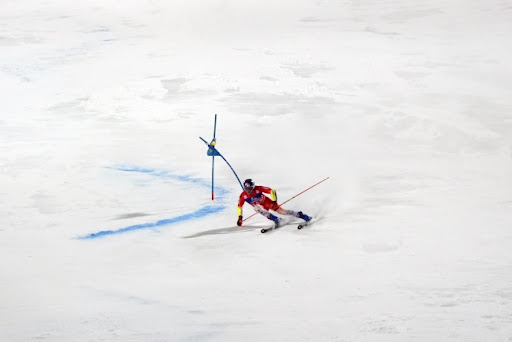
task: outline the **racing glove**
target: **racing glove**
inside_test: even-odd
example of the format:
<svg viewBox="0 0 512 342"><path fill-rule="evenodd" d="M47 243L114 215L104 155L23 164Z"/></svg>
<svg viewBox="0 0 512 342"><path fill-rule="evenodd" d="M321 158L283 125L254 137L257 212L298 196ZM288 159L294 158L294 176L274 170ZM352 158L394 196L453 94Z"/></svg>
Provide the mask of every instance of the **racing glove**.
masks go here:
<svg viewBox="0 0 512 342"><path fill-rule="evenodd" d="M242 226L243 220L243 218L241 214L239 217L238 215L237 226Z"/></svg>

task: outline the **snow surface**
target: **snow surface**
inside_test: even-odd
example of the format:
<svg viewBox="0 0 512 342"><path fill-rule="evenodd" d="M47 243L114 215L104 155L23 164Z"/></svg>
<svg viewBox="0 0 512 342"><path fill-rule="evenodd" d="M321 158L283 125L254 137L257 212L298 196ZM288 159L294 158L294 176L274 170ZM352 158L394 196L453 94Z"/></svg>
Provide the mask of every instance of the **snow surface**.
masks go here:
<svg viewBox="0 0 512 342"><path fill-rule="evenodd" d="M150 342L231 341L512 341L512 3L507 0L384 0L338 1L321 0L239 1L230 0L48 1L4 0L0 12L0 202L0 341L146 341ZM330 179L284 205L322 219L303 231L290 225L270 234L258 233L269 222L257 215L240 228L235 226L239 184L226 164L216 157L216 201L210 201L211 159L199 137L212 139L214 114L218 113L217 146L241 177L275 188L282 202L329 175ZM254 211L246 204L245 217Z"/></svg>

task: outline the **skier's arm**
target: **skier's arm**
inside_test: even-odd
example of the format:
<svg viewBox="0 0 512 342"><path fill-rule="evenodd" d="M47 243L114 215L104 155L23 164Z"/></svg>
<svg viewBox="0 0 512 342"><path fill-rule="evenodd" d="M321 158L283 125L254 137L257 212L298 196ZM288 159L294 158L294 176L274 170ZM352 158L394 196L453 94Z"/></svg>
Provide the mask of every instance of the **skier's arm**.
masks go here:
<svg viewBox="0 0 512 342"><path fill-rule="evenodd" d="M244 202L244 200L241 195L238 204L237 210L238 216L237 225L240 226L242 225L243 219L242 213L242 209Z"/></svg>
<svg viewBox="0 0 512 342"><path fill-rule="evenodd" d="M261 192L265 193L270 194L272 201L276 202L277 200L277 195L275 190L269 187L260 186L259 188Z"/></svg>
<svg viewBox="0 0 512 342"><path fill-rule="evenodd" d="M272 201L277 202L277 194L275 190L273 189L272 188L270 193Z"/></svg>
<svg viewBox="0 0 512 342"><path fill-rule="evenodd" d="M242 226L243 220L242 212L242 208L240 207L236 208L238 209L238 213L237 226Z"/></svg>

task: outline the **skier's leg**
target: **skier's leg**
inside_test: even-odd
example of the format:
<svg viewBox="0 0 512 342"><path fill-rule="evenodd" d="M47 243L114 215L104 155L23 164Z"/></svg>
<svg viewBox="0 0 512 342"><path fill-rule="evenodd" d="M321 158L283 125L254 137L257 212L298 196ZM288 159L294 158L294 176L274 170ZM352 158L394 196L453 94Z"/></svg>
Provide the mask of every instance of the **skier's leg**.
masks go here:
<svg viewBox="0 0 512 342"><path fill-rule="evenodd" d="M272 214L259 205L255 205L254 208L254 210L267 218L273 221L277 224L279 224L280 219L276 216Z"/></svg>
<svg viewBox="0 0 512 342"><path fill-rule="evenodd" d="M263 207L267 210L272 210L280 214L285 215L291 215L296 216L297 212L291 210L287 210L282 207L276 202L271 201L270 199L266 199L263 203Z"/></svg>
<svg viewBox="0 0 512 342"><path fill-rule="evenodd" d="M298 217L297 214L297 212L290 210L285 209L282 207L280 207L275 210L275 211L280 214L285 215L290 215Z"/></svg>
<svg viewBox="0 0 512 342"><path fill-rule="evenodd" d="M302 219L306 221L310 221L311 219L311 217L307 215L303 214L302 210L298 212L290 210L287 210L281 207L278 207L276 211L277 213L285 215L291 215Z"/></svg>

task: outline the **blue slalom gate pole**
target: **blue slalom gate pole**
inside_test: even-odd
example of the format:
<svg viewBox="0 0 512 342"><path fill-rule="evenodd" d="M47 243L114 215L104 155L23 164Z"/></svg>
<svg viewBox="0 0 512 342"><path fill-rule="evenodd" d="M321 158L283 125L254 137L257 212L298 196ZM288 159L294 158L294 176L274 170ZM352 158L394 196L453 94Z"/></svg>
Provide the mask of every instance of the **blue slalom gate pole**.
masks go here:
<svg viewBox="0 0 512 342"><path fill-rule="evenodd" d="M213 154L212 157L212 201L214 201L214 168L215 154ZM213 150L216 143L216 130L217 118L217 114L215 114L214 125L213 135L213 139L211 143L209 144L212 145Z"/></svg>
<svg viewBox="0 0 512 342"><path fill-rule="evenodd" d="M212 202L214 199L214 160L215 160L213 155L212 160L212 192L211 194L212 198Z"/></svg>
<svg viewBox="0 0 512 342"><path fill-rule="evenodd" d="M212 156L212 202L214 199L214 160L215 156L220 156L226 163L230 168L237 179L242 189L243 189L243 186L237 174L231 165L226 159L216 148L216 132L217 118L217 114L215 114L214 127L213 138L211 142L209 144L206 140L201 137L199 137L208 147L207 154L208 156Z"/></svg>

